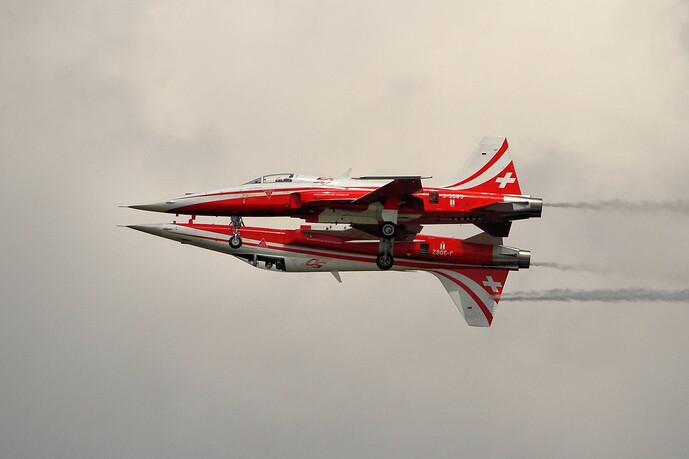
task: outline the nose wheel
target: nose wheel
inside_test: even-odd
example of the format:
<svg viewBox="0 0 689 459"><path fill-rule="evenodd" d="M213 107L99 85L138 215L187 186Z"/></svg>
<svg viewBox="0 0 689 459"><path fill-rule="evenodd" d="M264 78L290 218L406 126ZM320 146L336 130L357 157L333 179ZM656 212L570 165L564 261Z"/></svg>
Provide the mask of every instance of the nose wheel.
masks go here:
<svg viewBox="0 0 689 459"><path fill-rule="evenodd" d="M240 227L244 226L244 224L241 216L237 215L231 216L231 221L230 225L234 232L229 240L229 244L232 249L239 249L242 245L242 239L238 232Z"/></svg>

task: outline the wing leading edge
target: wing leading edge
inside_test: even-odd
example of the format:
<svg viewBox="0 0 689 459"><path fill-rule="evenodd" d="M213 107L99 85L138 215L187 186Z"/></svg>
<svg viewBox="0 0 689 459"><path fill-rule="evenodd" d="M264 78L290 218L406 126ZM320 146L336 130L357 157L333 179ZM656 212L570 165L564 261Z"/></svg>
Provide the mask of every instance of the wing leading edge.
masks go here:
<svg viewBox="0 0 689 459"><path fill-rule="evenodd" d="M388 183L355 200L353 204L370 204L390 197L403 198L411 195L414 193L422 190L421 176L411 176L409 177L398 177L394 178Z"/></svg>
<svg viewBox="0 0 689 459"><path fill-rule="evenodd" d="M293 193L294 207L309 206L317 206L321 207L326 206L351 205L368 205L377 202L383 202L388 198L396 198L406 202L413 207L423 208L423 202L418 198L411 195L423 189L421 179L425 177L417 176L402 176L398 177L360 177L356 180L378 180L389 179L389 182L356 199L346 198L332 198L319 192L303 194L304 193Z"/></svg>

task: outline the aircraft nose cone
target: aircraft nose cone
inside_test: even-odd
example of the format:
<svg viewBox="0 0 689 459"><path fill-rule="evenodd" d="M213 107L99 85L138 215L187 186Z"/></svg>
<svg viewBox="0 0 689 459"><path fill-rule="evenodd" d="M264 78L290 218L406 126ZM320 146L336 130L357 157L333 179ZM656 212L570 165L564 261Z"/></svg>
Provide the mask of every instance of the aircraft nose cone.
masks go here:
<svg viewBox="0 0 689 459"><path fill-rule="evenodd" d="M159 212L166 212L169 208L169 204L165 202L160 202L156 203L137 205L133 205L127 206L130 208L141 210Z"/></svg>
<svg viewBox="0 0 689 459"><path fill-rule="evenodd" d="M158 236L162 236L162 229L160 225L150 224L152 225L128 225L127 227L135 230Z"/></svg>

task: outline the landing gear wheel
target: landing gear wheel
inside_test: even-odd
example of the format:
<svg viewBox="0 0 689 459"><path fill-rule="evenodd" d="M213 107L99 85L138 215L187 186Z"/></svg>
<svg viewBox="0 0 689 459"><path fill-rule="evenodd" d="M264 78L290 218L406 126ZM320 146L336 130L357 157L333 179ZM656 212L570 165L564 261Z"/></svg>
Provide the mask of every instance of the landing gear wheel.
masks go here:
<svg viewBox="0 0 689 459"><path fill-rule="evenodd" d="M242 245L242 240L239 234L234 234L229 240L229 244L232 249L237 249L241 247Z"/></svg>
<svg viewBox="0 0 689 459"><path fill-rule="evenodd" d="M394 259L392 255L386 252L382 252L377 256L376 263L379 269L384 270L388 270L392 267L394 263Z"/></svg>
<svg viewBox="0 0 689 459"><path fill-rule="evenodd" d="M391 222L385 222L380 225L380 232L383 238L388 239L392 239L396 236L397 232L397 225Z"/></svg>

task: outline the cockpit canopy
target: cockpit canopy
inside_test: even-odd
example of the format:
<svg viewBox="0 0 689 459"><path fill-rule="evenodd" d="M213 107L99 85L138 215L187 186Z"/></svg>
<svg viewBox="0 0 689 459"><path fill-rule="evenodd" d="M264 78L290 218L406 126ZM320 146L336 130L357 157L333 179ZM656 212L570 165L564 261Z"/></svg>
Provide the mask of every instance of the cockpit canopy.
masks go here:
<svg viewBox="0 0 689 459"><path fill-rule="evenodd" d="M283 173L279 174L271 174L262 176L255 179L247 182L242 185L270 183L292 182L295 175L294 173Z"/></svg>

